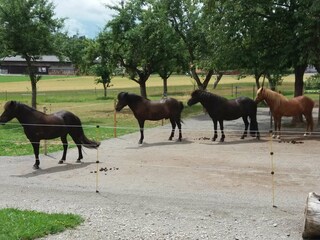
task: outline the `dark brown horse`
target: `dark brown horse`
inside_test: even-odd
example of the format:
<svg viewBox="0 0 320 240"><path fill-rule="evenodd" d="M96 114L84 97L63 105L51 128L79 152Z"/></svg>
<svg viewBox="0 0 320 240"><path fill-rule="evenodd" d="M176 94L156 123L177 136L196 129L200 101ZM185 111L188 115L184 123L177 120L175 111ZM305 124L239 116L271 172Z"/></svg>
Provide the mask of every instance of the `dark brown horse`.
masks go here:
<svg viewBox="0 0 320 240"><path fill-rule="evenodd" d="M307 122L306 131L305 135L313 130L313 120L312 113L314 105L314 101L310 98L306 96L299 96L289 100L283 95L266 88L262 87L257 90L257 95L255 100L257 103L264 100L269 107L271 112L274 119L274 129L275 131L273 137L280 138L281 132L280 134L281 126L281 118L284 116L296 116L302 114L305 116Z"/></svg>
<svg viewBox="0 0 320 240"><path fill-rule="evenodd" d="M181 128L181 113L184 107L182 102L180 102L173 98L166 98L159 101L151 101L138 95L126 92L120 92L118 95L118 102L116 106L116 111L119 111L123 108L128 105L131 110L138 121L140 128L140 132L141 136L138 144L142 144L144 137L144 122L147 120L151 120L155 121L163 119L170 119L172 127L171 136L170 134L169 141L174 137L175 128L177 124L179 131L179 140L181 141L182 137Z"/></svg>
<svg viewBox="0 0 320 240"><path fill-rule="evenodd" d="M229 100L225 98L209 92L202 90L196 90L192 93L187 105L191 106L199 102L201 103L206 110L213 121L214 127L214 135L212 139L214 142L217 137L217 122L219 122L221 133L221 137L220 141L223 142L225 138L223 122L225 120L234 120L242 117L245 125L245 129L241 139L243 139L247 136L247 132L249 125L248 116L250 119L250 134L257 137L259 140L260 136L258 129L258 125L256 117L257 111L257 105L252 99L245 97L240 97L235 99Z"/></svg>
<svg viewBox="0 0 320 240"><path fill-rule="evenodd" d="M15 118L18 120L23 127L26 135L33 147L35 158L34 168L38 169L40 164L39 155L39 150L40 140L45 139L52 139L60 137L63 144L63 154L62 159L58 162L61 164L66 160L67 148L68 148L67 135L70 135L77 146L79 155L77 161L78 163L83 158L81 146L89 148L99 148L100 143L88 139L85 135L79 118L71 112L65 111L61 111L48 115L38 111L24 104L14 101L8 101L4 107L4 111L0 117L0 124L2 125Z"/></svg>

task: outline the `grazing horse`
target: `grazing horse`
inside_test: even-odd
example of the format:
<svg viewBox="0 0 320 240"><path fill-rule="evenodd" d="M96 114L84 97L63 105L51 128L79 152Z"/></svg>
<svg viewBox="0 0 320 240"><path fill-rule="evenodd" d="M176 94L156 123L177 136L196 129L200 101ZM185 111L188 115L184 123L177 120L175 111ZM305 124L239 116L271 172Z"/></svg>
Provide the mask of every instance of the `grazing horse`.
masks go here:
<svg viewBox="0 0 320 240"><path fill-rule="evenodd" d="M62 158L59 162L59 164L63 163L66 159L67 149L68 148L67 135L70 135L77 146L79 155L77 161L78 163L83 157L81 147L81 145L88 148L99 148L100 143L88 139L85 135L79 118L71 112L65 111L61 111L48 115L38 111L24 104L14 101L8 101L4 107L4 111L0 117L0 125L3 125L14 118L18 120L23 127L26 135L33 147L35 158L34 168L39 169L40 162L39 157L39 150L40 140L45 139L52 139L60 137L63 144L63 154Z"/></svg>
<svg viewBox="0 0 320 240"><path fill-rule="evenodd" d="M206 110L213 121L214 127L214 135L211 141L215 141L218 136L217 133L217 122L219 122L221 133L221 137L220 142L224 142L225 136L224 131L223 120L234 120L242 117L245 125L245 130L241 137L243 140L247 135L247 131L249 126L248 117L250 118L250 134L258 139L260 138L256 116L257 112L257 105L252 99L245 97L240 97L235 99L229 100L225 98L209 92L202 90L195 90L191 95L191 97L188 101L187 105L191 106L199 102L201 103Z"/></svg>
<svg viewBox="0 0 320 240"><path fill-rule="evenodd" d="M296 116L302 114L306 117L307 124L305 136L309 130L310 134L313 129L313 121L312 112L314 105L313 100L306 96L299 96L289 100L283 95L266 88L262 87L257 90L257 95L255 100L257 104L264 99L269 107L272 115L274 119L274 128L275 132L273 136L274 137L280 138L281 122L281 118L284 116Z"/></svg>
<svg viewBox="0 0 320 240"><path fill-rule="evenodd" d="M158 101L151 101L138 95L132 93L124 92L120 92L118 95L118 102L115 109L119 111L128 105L132 111L135 117L138 121L140 129L140 137L139 144L142 144L144 137L144 124L145 120L150 120L155 121L163 119L170 119L172 127L171 136L170 134L169 140L173 140L175 129L177 124L179 131L179 142L182 138L181 127L181 113L184 107L182 102L180 102L173 98L165 98Z"/></svg>

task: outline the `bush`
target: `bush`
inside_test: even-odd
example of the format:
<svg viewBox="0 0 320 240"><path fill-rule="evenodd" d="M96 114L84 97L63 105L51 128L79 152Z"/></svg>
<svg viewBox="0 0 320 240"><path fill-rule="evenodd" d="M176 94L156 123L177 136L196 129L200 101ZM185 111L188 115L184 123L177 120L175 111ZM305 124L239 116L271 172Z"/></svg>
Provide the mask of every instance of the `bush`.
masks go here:
<svg viewBox="0 0 320 240"><path fill-rule="evenodd" d="M316 74L314 75L313 75L307 78L306 82L305 83L305 89L308 90L320 90L320 74Z"/></svg>

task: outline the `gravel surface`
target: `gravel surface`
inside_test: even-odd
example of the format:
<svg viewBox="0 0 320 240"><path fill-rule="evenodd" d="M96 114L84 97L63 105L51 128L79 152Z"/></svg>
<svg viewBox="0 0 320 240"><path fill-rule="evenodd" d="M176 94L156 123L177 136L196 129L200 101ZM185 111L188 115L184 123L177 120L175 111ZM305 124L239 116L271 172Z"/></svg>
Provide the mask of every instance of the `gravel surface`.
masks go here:
<svg viewBox="0 0 320 240"><path fill-rule="evenodd" d="M274 140L270 141L268 112L264 109L258 109L258 119L262 137L260 141L250 137L244 140L239 140L243 125L242 120L225 122L226 139L224 143L212 142L212 120L206 115L183 120L183 142L167 141L170 131L169 125L145 130L145 143L138 145L139 134L135 133L114 139L103 141L98 151L85 149L84 160L81 164L74 163L77 157L76 149L69 149L66 164L57 165L62 153L58 152L47 156L41 155L41 170L33 170L34 156L12 157L1 156L0 174L0 208L11 207L49 212L77 213L84 217L85 222L78 227L43 239L223 239L300 239L303 231L305 202L309 192L320 192L319 181L319 134L303 138L302 132L298 135L291 133L286 135L281 142ZM275 170L274 181L270 172ZM275 164L272 170L272 158ZM274 152L273 158L269 152Z"/></svg>

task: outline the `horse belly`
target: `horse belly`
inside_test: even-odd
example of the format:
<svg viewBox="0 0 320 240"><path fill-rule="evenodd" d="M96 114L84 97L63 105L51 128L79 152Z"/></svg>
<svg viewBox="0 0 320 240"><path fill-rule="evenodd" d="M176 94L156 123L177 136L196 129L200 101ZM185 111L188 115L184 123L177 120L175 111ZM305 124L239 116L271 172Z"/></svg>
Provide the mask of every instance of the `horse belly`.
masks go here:
<svg viewBox="0 0 320 240"><path fill-rule="evenodd" d="M38 127L24 131L29 139L40 139L38 140L45 139L52 139L59 138L59 137L67 135L67 131L64 127L60 127L48 126L49 127L43 126L45 127Z"/></svg>

